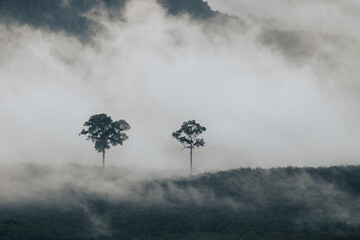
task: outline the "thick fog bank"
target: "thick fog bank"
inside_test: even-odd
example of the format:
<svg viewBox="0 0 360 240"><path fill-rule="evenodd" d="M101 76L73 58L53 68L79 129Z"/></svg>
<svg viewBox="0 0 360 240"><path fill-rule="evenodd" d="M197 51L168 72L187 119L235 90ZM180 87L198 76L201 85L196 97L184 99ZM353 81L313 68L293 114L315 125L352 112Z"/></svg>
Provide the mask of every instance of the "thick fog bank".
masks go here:
<svg viewBox="0 0 360 240"><path fill-rule="evenodd" d="M93 144L78 136L83 124L91 115L105 112L115 120L125 119L132 127L128 134L130 138L122 146L112 147L107 153L106 164L124 166L128 168L189 169L189 154L170 135L186 120L195 119L208 129L203 135L206 145L194 153L194 167L200 171L244 166L263 167L295 165L299 166L308 165L355 164L359 162L360 127L359 123L360 115L358 97L360 87L357 77L359 73L359 40L356 35L345 36L332 31L327 35L304 32L295 32L290 28L271 28L263 22L243 15L238 19L226 19L217 17L203 21L195 21L185 14L176 17L168 15L162 6L153 1L130 1L116 18L103 12L88 16L101 26L92 38L92 44L85 44L63 32L56 32L13 23L0 23L0 108L2 120L0 127L0 161L4 163L22 162L26 161L48 163L76 162L82 164L101 165L101 156L93 150Z"/></svg>

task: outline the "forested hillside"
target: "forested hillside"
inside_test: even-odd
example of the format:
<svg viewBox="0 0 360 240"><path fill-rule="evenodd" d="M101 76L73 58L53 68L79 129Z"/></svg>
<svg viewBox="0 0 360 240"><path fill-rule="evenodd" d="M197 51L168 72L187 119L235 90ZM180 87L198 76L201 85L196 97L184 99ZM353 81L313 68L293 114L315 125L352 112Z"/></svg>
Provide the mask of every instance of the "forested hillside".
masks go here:
<svg viewBox="0 0 360 240"><path fill-rule="evenodd" d="M344 166L324 168L301 168L241 169L212 173L201 174L196 176L136 181L121 181L121 177L114 172L105 180L99 179L95 181L87 179L86 172L96 173L91 168L78 166L71 172L79 174L71 181L64 181L46 190L38 186L42 181L53 182L56 177L50 177L57 173L57 178L63 178L65 172L52 170L41 166L26 166L20 171L24 174L10 176L12 183L21 189L27 176L38 176L33 179L33 184L26 183L31 189L27 194L13 202L8 195L8 202L1 202L0 221L0 239L168 239L360 239L360 166ZM7 187L3 180L2 186ZM87 182L83 186L80 182Z"/></svg>
<svg viewBox="0 0 360 240"><path fill-rule="evenodd" d="M99 11L103 10L112 17L122 17L118 16L128 0L75 0L71 1L47 0L0 0L0 19L2 22L15 21L21 24L27 24L35 27L39 27L54 31L64 31L71 35L80 36L83 40L87 40L90 35L98 30L98 27L89 14L100 14ZM213 16L219 13L211 10L207 3L200 0L157 0L167 10L169 14L176 15L186 13L196 19L205 19Z"/></svg>

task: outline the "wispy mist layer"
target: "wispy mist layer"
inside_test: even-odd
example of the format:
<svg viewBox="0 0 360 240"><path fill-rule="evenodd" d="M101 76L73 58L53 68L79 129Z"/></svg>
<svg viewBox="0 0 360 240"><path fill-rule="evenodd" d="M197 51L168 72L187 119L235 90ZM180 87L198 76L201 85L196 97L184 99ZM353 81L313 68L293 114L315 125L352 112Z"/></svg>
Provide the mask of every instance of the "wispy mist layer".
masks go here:
<svg viewBox="0 0 360 240"><path fill-rule="evenodd" d="M151 172L131 171L121 168L113 168L108 171L106 179L102 179L100 168L86 167L79 165L64 165L60 166L31 164L14 164L12 165L2 165L0 179L0 210L6 212L7 206L16 209L27 208L32 205L46 208L65 209L82 209L93 221L97 221L90 204L103 201L105 205L122 206L135 206L142 209L141 215L148 208L157 207L171 215L170 209L184 209L193 207L199 210L208 207L215 209L219 209L224 213L258 216L256 214L268 215L291 216L294 222L298 221L302 222L309 218L313 220L318 219L322 221L327 218L330 222L340 222L356 226L360 223L359 213L360 209L359 200L359 191L357 187L359 167L336 167L320 169L280 168L266 170L262 169L240 169L227 172L211 173L185 178L179 175L175 178L165 178L170 174L165 172Z"/></svg>
<svg viewBox="0 0 360 240"><path fill-rule="evenodd" d="M268 24L289 29L294 29L302 31L308 31L310 30L318 32L338 34L359 37L359 32L354 30L360 28L359 17L358 13L360 9L360 5L357 1L345 0L296 0L292 1L286 0L277 0L273 1L259 0L226 0L222 1L214 0L207 0L213 9L222 11L231 14L241 16L246 14L258 19L266 19L267 23Z"/></svg>
<svg viewBox="0 0 360 240"><path fill-rule="evenodd" d="M83 44L79 40L64 33L57 33L4 22L0 26L0 110L2 114L2 123L0 127L0 162L73 162L91 164L98 164L101 158L93 149L93 145L77 135L90 115L105 112L115 120L124 119L133 127L128 133L130 139L121 147L115 147L107 153L107 163L136 167L157 168L188 168L188 154L171 136L171 132L176 130L184 120L195 119L209 129L204 135L206 147L194 153L194 167L198 169L214 169L243 166L261 166L351 164L358 163L359 156L360 130L357 94L359 89L356 77L358 60L356 38L310 35L266 28L263 24L245 17L241 20L217 18L203 22L197 22L184 15L178 17L168 16L161 6L151 1L130 1L120 15L122 19L109 18L104 11L102 15L90 16L103 27L93 38L91 44Z"/></svg>

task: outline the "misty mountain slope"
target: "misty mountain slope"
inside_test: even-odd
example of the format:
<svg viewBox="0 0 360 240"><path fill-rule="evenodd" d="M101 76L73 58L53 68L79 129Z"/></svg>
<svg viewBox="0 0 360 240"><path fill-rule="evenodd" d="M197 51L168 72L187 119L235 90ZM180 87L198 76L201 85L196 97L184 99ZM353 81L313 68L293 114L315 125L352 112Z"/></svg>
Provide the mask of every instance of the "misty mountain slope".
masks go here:
<svg viewBox="0 0 360 240"><path fill-rule="evenodd" d="M286 59L289 63L299 67L311 67L315 75L317 75L321 83L328 87L334 84L339 84L341 89L346 89L347 94L357 98L360 89L360 85L357 77L359 73L360 66L357 57L360 56L359 39L354 37L344 35L309 31L281 30L274 28L265 28L259 35L259 40L264 46L268 47ZM335 88L331 91L337 91Z"/></svg>
<svg viewBox="0 0 360 240"><path fill-rule="evenodd" d="M86 44L70 34L66 34L67 28L73 29L74 23L67 24L67 5L54 7L55 11L61 11L55 16L63 16L63 24L53 31L12 22L1 23L0 94L4 125L0 126L1 161L20 161L83 162L96 159L88 144L78 138L77 133L85 119L96 113L105 112L114 117L127 119L133 127L130 139L111 159L124 159L123 165L165 167L175 166L185 168L183 153L175 141L170 140L170 134L182 120L196 118L209 129L204 136L207 146L205 151L199 151L199 168L220 169L224 167L253 166L284 166L295 163L312 166L338 164L357 164L359 157L358 145L360 136L358 99L359 81L358 41L339 36L319 34L313 31L277 30L271 29L262 22L245 21L245 28L234 19L218 17L197 21L181 14L175 17L169 14L158 4L150 0L138 0L129 2L122 14L108 17L106 11L93 13L89 19L95 23L89 30L93 35L93 44ZM79 12L88 10L87 1L67 1L75 6L68 8ZM1 4L18 4L22 1L2 1ZM24 5L24 11L31 15L28 5ZM33 151L33 149L47 149L47 151ZM119 11L114 4L114 14ZM80 26L79 31L88 31ZM23 135L20 139L13 136ZM181 1L190 5L190 1Z"/></svg>
<svg viewBox="0 0 360 240"><path fill-rule="evenodd" d="M95 20L89 16L94 15L107 14L111 17L121 18L121 11L129 0L76 0L72 1L36 0L0 0L0 21L4 23L15 21L21 24L26 24L35 27L43 28L52 31L64 31L71 35L78 36L84 40L88 39L94 33L100 29ZM212 17L220 13L211 10L208 4L200 0L190 0L186 1L178 0L159 0L158 2L172 15L177 15L186 13L195 19L204 19Z"/></svg>
<svg viewBox="0 0 360 240"><path fill-rule="evenodd" d="M136 172L131 172L116 168L109 169L107 180L101 180L100 169L75 165L58 167L42 165L28 165L6 166L2 168L0 186L8 191L1 191L0 206L0 239L24 239L25 235L30 239L255 239L358 239L360 235L360 166L352 166L321 168L302 168L242 169L196 175L192 177L153 178L149 175L144 180L144 174L136 176Z"/></svg>
<svg viewBox="0 0 360 240"><path fill-rule="evenodd" d="M206 19L217 15L221 13L212 10L208 3L202 0L196 0L198 1L190 0L158 0L158 2L164 6L168 11L170 14L177 15L185 13L189 14L191 16L196 19Z"/></svg>

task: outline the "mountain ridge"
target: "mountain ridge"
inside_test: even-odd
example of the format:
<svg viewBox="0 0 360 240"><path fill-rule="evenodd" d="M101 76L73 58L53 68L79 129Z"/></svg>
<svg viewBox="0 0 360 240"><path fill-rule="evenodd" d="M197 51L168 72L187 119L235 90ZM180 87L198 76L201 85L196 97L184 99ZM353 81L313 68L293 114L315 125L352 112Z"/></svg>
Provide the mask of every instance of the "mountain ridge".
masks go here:
<svg viewBox="0 0 360 240"><path fill-rule="evenodd" d="M110 17L119 17L119 13L124 7L129 0L81 0L65 1L43 0L0 0L0 21L6 23L15 21L21 24L26 24L38 28L43 28L52 31L65 31L67 34L79 37L84 41L97 31L96 27L94 28L95 23L92 19L87 17L86 14L97 8L102 8L108 13ZM201 0L157 0L166 10L169 15L177 16L186 13L192 18L198 20L210 18L221 13L213 11L207 3Z"/></svg>

